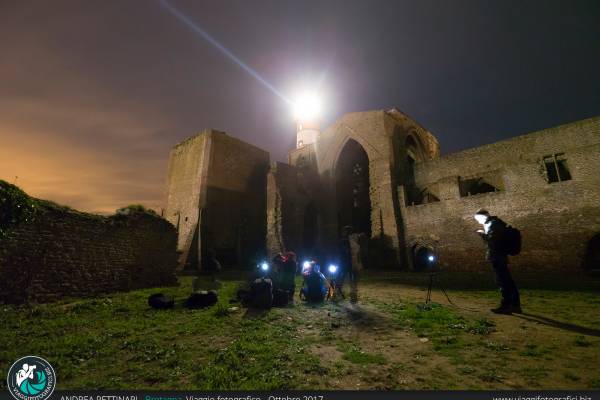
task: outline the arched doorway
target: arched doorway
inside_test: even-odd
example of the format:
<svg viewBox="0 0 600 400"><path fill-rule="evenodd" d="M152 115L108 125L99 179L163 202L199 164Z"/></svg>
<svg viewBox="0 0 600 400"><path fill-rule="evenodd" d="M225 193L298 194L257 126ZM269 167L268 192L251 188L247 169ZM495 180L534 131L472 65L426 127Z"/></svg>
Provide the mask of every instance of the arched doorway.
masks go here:
<svg viewBox="0 0 600 400"><path fill-rule="evenodd" d="M371 211L369 173L369 161L368 156L363 147L356 141L351 139L346 142L339 156L336 167L336 183L338 222L338 235L342 227L349 225L353 227L355 232L365 232L370 238L371 234Z"/></svg>

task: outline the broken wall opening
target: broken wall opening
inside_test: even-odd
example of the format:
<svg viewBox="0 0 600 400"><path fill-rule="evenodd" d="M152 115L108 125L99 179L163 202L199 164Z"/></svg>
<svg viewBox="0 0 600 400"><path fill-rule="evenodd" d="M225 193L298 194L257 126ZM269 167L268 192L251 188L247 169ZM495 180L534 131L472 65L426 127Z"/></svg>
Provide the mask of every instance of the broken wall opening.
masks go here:
<svg viewBox="0 0 600 400"><path fill-rule="evenodd" d="M504 185L502 177L499 172L492 172L473 177L459 177L459 192L461 197L465 197L474 195L504 191Z"/></svg>

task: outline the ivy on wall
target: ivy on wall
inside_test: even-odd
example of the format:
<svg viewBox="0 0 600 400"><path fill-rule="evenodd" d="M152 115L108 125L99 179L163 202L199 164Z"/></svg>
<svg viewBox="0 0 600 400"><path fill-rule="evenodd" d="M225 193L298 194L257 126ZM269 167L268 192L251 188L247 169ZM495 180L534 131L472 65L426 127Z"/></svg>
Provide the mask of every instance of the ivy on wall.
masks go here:
<svg viewBox="0 0 600 400"><path fill-rule="evenodd" d="M34 199L30 197L24 192L16 186L0 179L0 239L4 238L7 234L9 230L23 223L31 221L34 217L36 210L36 204Z"/></svg>

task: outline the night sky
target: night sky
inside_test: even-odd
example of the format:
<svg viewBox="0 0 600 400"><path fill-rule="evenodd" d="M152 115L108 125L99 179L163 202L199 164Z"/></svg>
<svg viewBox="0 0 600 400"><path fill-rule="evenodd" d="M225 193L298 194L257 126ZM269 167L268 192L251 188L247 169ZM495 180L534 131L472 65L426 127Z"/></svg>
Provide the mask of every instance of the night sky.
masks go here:
<svg viewBox="0 0 600 400"><path fill-rule="evenodd" d="M84 210L107 213L127 204L139 203L159 209L162 201L169 148L206 127L218 129L270 151L272 160L286 160L286 152L295 146L295 128L289 105L173 14L157 0L135 1L40 1L0 0L0 178L16 183L31 194ZM324 93L324 128L346 112L398 107L436 135L447 153L600 114L600 1L420 1L196 1L170 0L171 4L287 97L305 86Z"/></svg>

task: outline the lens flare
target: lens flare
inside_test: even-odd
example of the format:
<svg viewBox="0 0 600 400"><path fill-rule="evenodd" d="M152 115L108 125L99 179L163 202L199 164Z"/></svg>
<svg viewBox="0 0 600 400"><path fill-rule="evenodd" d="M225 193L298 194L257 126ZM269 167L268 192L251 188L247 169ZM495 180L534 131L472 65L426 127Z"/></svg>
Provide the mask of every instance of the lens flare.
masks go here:
<svg viewBox="0 0 600 400"><path fill-rule="evenodd" d="M231 51L214 38L198 24L174 6L167 0L158 0L158 3L166 9L170 13L194 32L220 51L232 61L238 65L251 76L263 85L274 94L289 104L290 100L272 84L252 68L243 61Z"/></svg>

